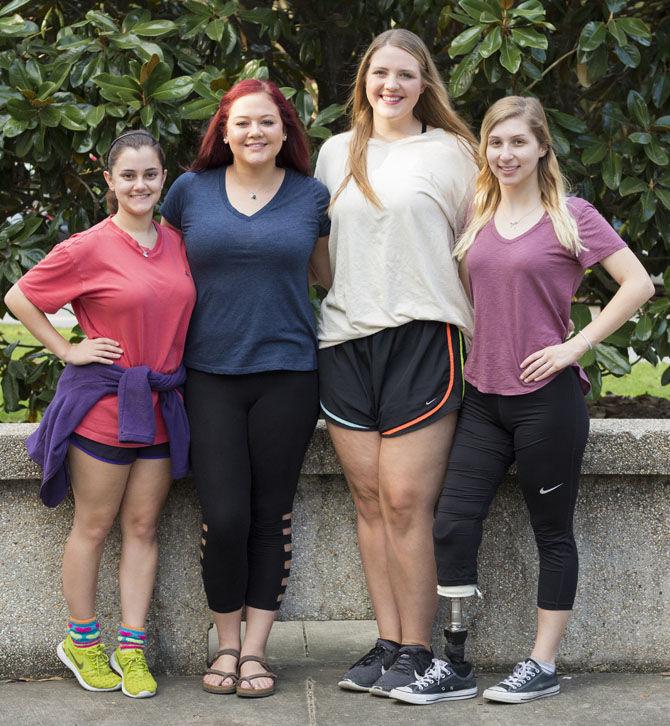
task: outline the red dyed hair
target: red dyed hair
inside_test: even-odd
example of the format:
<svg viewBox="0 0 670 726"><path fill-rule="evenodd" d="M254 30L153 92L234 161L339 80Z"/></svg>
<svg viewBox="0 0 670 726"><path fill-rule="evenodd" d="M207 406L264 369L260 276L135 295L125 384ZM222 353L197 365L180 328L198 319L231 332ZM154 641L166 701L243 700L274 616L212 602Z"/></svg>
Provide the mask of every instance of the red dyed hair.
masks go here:
<svg viewBox="0 0 670 726"><path fill-rule="evenodd" d="M222 98L218 109L212 118L202 139L198 154L189 170L198 171L229 165L233 162L233 155L228 144L224 143L225 130L231 106L238 99L249 94L266 93L277 107L287 138L276 158L276 165L280 167L290 167L307 176L311 176L311 168L309 148L304 128L293 105L285 98L277 86L269 81L254 79L246 79L235 84Z"/></svg>

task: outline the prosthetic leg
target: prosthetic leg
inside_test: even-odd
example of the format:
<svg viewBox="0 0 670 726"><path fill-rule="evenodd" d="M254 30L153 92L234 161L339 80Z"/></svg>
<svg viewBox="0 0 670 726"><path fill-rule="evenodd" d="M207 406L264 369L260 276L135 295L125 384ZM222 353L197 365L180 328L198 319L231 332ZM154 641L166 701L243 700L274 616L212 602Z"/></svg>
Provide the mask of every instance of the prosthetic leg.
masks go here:
<svg viewBox="0 0 670 726"><path fill-rule="evenodd" d="M454 586L438 586L437 591L439 596L448 598L448 624L444 631L446 641L445 654L451 663L454 670L460 677L466 677L472 670L472 664L465 659L465 647L468 631L463 622L463 612L462 603L463 599L475 595L482 597L476 585Z"/></svg>

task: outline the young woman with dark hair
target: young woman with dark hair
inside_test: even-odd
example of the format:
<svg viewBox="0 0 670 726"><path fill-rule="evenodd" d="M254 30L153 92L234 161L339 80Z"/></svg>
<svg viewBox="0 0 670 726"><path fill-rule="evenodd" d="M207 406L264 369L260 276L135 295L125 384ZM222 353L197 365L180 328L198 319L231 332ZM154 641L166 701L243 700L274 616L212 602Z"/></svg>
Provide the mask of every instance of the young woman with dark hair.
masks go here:
<svg viewBox="0 0 670 726"><path fill-rule="evenodd" d="M74 497L74 522L63 552L63 588L69 611L68 636L58 646L58 655L84 688L92 692L122 689L126 695L138 698L153 696L157 687L144 659L145 627L158 561L157 521L173 478L187 475L188 427L182 399L175 389L184 382L181 360L195 293L180 235L155 223L152 217L166 177L163 154L158 142L145 130L123 133L111 145L104 174L110 189L108 200L112 216L59 244L9 290L4 302L34 336L67 364L39 429L27 439L28 452L45 470L40 494L46 505L57 506L71 485ZM120 514L121 552L119 571L122 622L118 632L118 644L110 663L100 639L100 628L94 613L99 565L105 541L116 515ZM54 313L70 301L86 339L75 345L64 339L43 314Z"/></svg>
<svg viewBox="0 0 670 726"><path fill-rule="evenodd" d="M266 643L289 578L292 506L300 469L318 414L316 331L308 294L309 266L324 285L330 284L326 254L329 196L325 187L310 176L308 143L295 110L272 82L245 79L226 93L206 132L192 170L181 176L171 188L161 209L166 223L182 231L198 295L188 337L185 361L187 368L186 405L191 427L191 460L202 511L202 571L206 594L218 631L219 649L202 682L205 691L252 697L271 695L275 677L265 663ZM245 638L241 644L241 618L246 610Z"/></svg>

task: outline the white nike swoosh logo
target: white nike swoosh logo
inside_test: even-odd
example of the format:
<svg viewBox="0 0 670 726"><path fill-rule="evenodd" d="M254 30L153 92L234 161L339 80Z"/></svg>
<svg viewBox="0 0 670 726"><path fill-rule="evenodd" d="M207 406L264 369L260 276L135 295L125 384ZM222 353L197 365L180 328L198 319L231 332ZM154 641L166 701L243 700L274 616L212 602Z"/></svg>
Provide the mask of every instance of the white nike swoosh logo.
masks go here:
<svg viewBox="0 0 670 726"><path fill-rule="evenodd" d="M548 489L544 489L544 487L540 489L540 494L545 494L550 492L558 488L564 484L563 482L553 487Z"/></svg>
<svg viewBox="0 0 670 726"><path fill-rule="evenodd" d="M383 665L381 668L381 674L384 675L386 671L385 667Z"/></svg>
<svg viewBox="0 0 670 726"><path fill-rule="evenodd" d="M437 401L439 397L435 397L434 399L425 402L425 405L430 405L436 401Z"/></svg>

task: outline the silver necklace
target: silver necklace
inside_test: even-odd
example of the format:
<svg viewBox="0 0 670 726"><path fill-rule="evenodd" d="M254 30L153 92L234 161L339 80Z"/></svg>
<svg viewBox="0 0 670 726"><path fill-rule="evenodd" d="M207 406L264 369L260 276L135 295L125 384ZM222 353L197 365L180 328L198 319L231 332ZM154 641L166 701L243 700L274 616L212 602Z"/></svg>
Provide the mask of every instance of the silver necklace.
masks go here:
<svg viewBox="0 0 670 726"><path fill-rule="evenodd" d="M542 202L538 204L519 218L515 220L508 219L508 224L512 227L516 227L519 223L533 212L542 206Z"/></svg>
<svg viewBox="0 0 670 726"><path fill-rule="evenodd" d="M259 194L263 194L268 192L274 185L274 183L270 186L266 188L261 188L258 192L249 190L244 188L244 185L240 183L240 181L236 179L236 183L241 187L244 192L249 194L250 198L253 200L257 200Z"/></svg>

